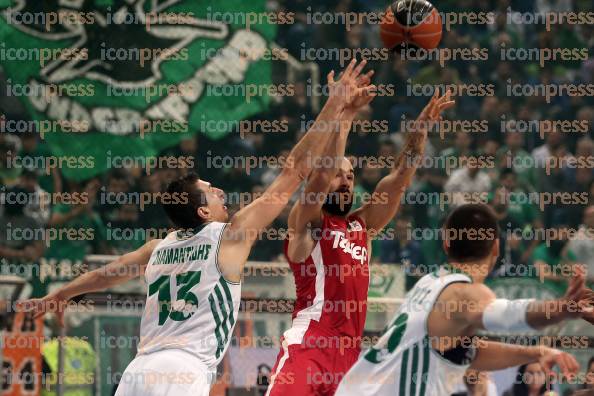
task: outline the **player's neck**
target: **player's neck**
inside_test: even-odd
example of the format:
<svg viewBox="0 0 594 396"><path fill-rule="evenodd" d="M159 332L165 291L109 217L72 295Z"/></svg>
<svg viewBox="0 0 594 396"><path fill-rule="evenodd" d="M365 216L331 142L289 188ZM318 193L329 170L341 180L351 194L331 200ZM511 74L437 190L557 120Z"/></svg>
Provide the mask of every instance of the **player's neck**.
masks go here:
<svg viewBox="0 0 594 396"><path fill-rule="evenodd" d="M456 270L464 273L471 277L474 283L483 283L487 277L490 271L490 266L487 258L486 260L467 262L462 263L458 262L450 262L449 265Z"/></svg>
<svg viewBox="0 0 594 396"><path fill-rule="evenodd" d="M346 219L349 216L350 212L349 213L341 214L337 214L331 213L323 209L322 208L323 215L326 216L337 217Z"/></svg>

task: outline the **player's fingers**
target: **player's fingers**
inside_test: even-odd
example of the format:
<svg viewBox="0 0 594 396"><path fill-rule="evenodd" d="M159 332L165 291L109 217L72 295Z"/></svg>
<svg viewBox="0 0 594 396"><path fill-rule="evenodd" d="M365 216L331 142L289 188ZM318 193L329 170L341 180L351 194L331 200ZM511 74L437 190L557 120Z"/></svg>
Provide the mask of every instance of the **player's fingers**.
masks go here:
<svg viewBox="0 0 594 396"><path fill-rule="evenodd" d="M573 355L568 354L568 356L569 366L572 374L574 374L578 373L580 369L580 365Z"/></svg>
<svg viewBox="0 0 594 396"><path fill-rule="evenodd" d="M366 65L367 64L367 60L365 59L363 59L354 69L351 76L353 78L358 78L361 73L363 69Z"/></svg>
<svg viewBox="0 0 594 396"><path fill-rule="evenodd" d="M580 264L576 264L571 267L573 272L572 281L574 277L575 278L581 282L583 278L585 283L585 276L586 272L584 266Z"/></svg>
<svg viewBox="0 0 594 396"><path fill-rule="evenodd" d="M452 107L456 104L456 101L452 100L447 102L446 102L439 105L438 112L442 112Z"/></svg>
<svg viewBox="0 0 594 396"><path fill-rule="evenodd" d="M374 70L372 70L367 73L359 77L357 82L357 86L359 87L363 87L369 85L371 81L371 77L373 76L374 72Z"/></svg>
<svg viewBox="0 0 594 396"><path fill-rule="evenodd" d="M373 70L368 71L364 76L370 79L371 79L371 78L375 73L376 72L372 69Z"/></svg>
<svg viewBox="0 0 594 396"><path fill-rule="evenodd" d="M426 106L423 110L421 114L421 118L431 117L435 110L435 108L437 104L437 97L435 93L434 95ZM437 94L437 89L436 92Z"/></svg>
<svg viewBox="0 0 594 396"><path fill-rule="evenodd" d="M585 284L585 280L584 275L578 272L574 274L570 280L568 288L566 292L566 295L570 296L574 296L584 285Z"/></svg>
<svg viewBox="0 0 594 396"><path fill-rule="evenodd" d="M440 98L440 104L446 102L450 101L452 96L452 92L449 88L444 95Z"/></svg>
<svg viewBox="0 0 594 396"><path fill-rule="evenodd" d="M559 354L555 359L556 364L559 369L560 372L562 377L566 376L570 373L569 372L567 364L567 360L564 354Z"/></svg>
<svg viewBox="0 0 594 396"><path fill-rule="evenodd" d="M354 68L357 61L356 62L356 58L353 58L343 73L343 77L346 78L350 78L352 72Z"/></svg>
<svg viewBox="0 0 594 396"><path fill-rule="evenodd" d="M38 311L34 313L33 318L34 319L38 319L36 318L42 317L46 314L45 313L44 311Z"/></svg>
<svg viewBox="0 0 594 396"><path fill-rule="evenodd" d="M574 272L578 272L583 275L585 276L586 272L585 266L582 264L577 264L575 265L574 266Z"/></svg>
<svg viewBox="0 0 594 396"><path fill-rule="evenodd" d="M56 312L58 325L61 327L64 327L64 312L63 310L59 310Z"/></svg>
<svg viewBox="0 0 594 396"><path fill-rule="evenodd" d="M444 110L442 110L442 105L441 98L439 98L433 105L429 114L429 115L433 121L434 120L438 118L440 113Z"/></svg>
<svg viewBox="0 0 594 396"><path fill-rule="evenodd" d="M541 364L541 366L545 374L546 378L550 378L554 376L555 373L552 370L549 364L548 363L546 364Z"/></svg>
<svg viewBox="0 0 594 396"><path fill-rule="evenodd" d="M439 87L436 87L433 95L431 99L431 101L437 100L440 96L440 91Z"/></svg>
<svg viewBox="0 0 594 396"><path fill-rule="evenodd" d="M589 298L581 300L578 302L579 312L580 312L589 314L594 313L594 298Z"/></svg>
<svg viewBox="0 0 594 396"><path fill-rule="evenodd" d="M358 92L360 95L371 96L371 95L375 96L377 93L377 86L372 84L358 90Z"/></svg>
<svg viewBox="0 0 594 396"><path fill-rule="evenodd" d="M357 81L357 86L358 88L362 88L370 84L371 83L371 79L365 76L361 76Z"/></svg>
<svg viewBox="0 0 594 396"><path fill-rule="evenodd" d="M563 365L562 372L565 378L569 378L574 374L577 372L574 367L576 366L568 354L563 354L563 359L564 363Z"/></svg>
<svg viewBox="0 0 594 396"><path fill-rule="evenodd" d="M335 73L333 69L329 74L328 72L327 79L329 84L333 84L335 83L334 78Z"/></svg>
<svg viewBox="0 0 594 396"><path fill-rule="evenodd" d="M18 312L30 312L36 310L38 310L41 303L39 299L33 299L31 300L18 301L15 306Z"/></svg>

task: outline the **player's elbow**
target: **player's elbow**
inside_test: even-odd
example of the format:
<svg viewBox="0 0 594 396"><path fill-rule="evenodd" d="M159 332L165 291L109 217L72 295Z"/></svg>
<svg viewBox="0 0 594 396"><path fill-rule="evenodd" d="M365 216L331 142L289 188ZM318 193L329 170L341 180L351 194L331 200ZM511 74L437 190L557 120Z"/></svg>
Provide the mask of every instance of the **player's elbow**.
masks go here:
<svg viewBox="0 0 594 396"><path fill-rule="evenodd" d="M304 168L293 166L287 166L282 169L282 170L279 176L281 178L282 178L300 183L307 175L303 169Z"/></svg>

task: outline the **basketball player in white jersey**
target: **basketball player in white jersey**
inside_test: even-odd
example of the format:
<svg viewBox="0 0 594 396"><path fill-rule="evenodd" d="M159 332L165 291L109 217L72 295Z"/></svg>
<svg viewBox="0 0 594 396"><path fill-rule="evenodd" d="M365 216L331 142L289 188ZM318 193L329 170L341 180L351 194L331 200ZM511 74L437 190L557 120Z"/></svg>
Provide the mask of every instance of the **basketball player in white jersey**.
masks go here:
<svg viewBox="0 0 594 396"><path fill-rule="evenodd" d="M59 321L63 322L63 309L69 300L85 293L109 288L143 274L148 285L147 300L141 321L138 354L123 373L116 396L208 395L217 367L229 344L239 310L241 273L253 245L261 231L279 215L301 183L309 174L324 152L344 112L365 105L375 94L375 86L369 84L371 73L361 74L366 62L357 63L353 60L336 83L329 74L330 96L313 126L291 152L287 160L287 165L263 195L228 219L223 191L195 175L188 175L172 182L167 189L171 197L179 196L183 203L164 205L166 212L179 231L171 233L163 240L154 240L97 270L85 274L44 298L18 303L17 309L34 312L38 317L46 312L57 312Z"/></svg>
<svg viewBox="0 0 594 396"><path fill-rule="evenodd" d="M482 371L494 371L538 361L548 375L552 375L552 369L556 364L564 376L578 373L579 365L571 355L546 347L528 347L485 341L475 337L475 331L482 329L491 333L520 334L571 319L583 318L591 322L592 291L584 287L584 270L577 266L565 295L558 300L548 301L499 299L483 282L495 264L499 250L497 222L491 208L481 204L468 204L455 209L448 218L444 227L444 247L450 263L420 279L411 291L377 343L360 357L338 386L336 396L437 396L450 395L457 383L461 382L467 369Z"/></svg>

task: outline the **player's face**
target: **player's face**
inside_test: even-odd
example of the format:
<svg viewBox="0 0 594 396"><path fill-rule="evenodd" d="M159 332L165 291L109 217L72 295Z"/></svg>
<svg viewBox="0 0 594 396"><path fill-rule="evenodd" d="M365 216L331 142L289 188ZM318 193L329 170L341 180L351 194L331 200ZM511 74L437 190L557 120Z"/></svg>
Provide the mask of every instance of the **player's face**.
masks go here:
<svg viewBox="0 0 594 396"><path fill-rule="evenodd" d="M198 182L198 186L202 191L206 199L206 205L203 206L203 215L208 216L210 222L211 221L226 222L228 219L228 215L227 208L225 204L225 194L223 190L212 186L209 182L200 179Z"/></svg>
<svg viewBox="0 0 594 396"><path fill-rule="evenodd" d="M328 196L323 208L328 212L337 215L345 215L349 212L353 202L354 180L354 171L351 163L345 158L343 158L337 173L331 183L329 191L331 192Z"/></svg>

